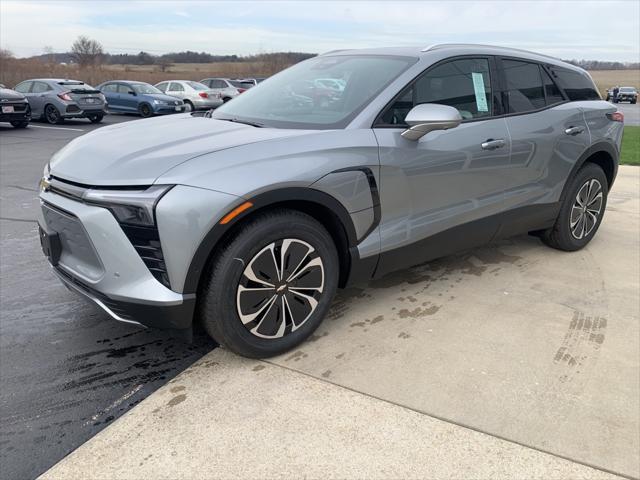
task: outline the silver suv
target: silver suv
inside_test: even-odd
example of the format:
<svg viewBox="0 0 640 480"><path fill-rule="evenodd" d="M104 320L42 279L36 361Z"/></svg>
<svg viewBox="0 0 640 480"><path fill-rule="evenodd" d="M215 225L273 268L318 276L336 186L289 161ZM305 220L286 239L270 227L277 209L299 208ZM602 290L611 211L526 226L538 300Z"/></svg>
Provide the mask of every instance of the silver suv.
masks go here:
<svg viewBox="0 0 640 480"><path fill-rule="evenodd" d="M200 321L213 338L237 353L264 358L297 346L315 330L329 309L336 289L506 236L532 232L553 248L569 251L581 249L593 238L603 218L608 194L616 175L623 127L622 116L611 104L602 101L587 72L551 57L505 48L465 45L438 45L427 48L393 48L331 52L305 61L280 73L205 116L178 115L104 127L76 139L53 156L41 182L42 215L39 220L42 246L55 272L67 286L94 301L116 320L176 330L189 336L194 321ZM318 79L334 79L345 88L332 91L332 102L317 102L314 97L326 94L325 87L306 88Z"/></svg>

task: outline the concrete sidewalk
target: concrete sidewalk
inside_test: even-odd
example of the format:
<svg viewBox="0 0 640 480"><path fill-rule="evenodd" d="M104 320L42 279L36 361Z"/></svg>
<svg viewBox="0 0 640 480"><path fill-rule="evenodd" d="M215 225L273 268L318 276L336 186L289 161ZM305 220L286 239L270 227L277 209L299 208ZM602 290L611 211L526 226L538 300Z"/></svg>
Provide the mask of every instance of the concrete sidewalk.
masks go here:
<svg viewBox="0 0 640 480"><path fill-rule="evenodd" d="M532 237L522 237L394 274L363 288L342 292L316 334L297 350L266 362L249 361L217 349L46 473L43 478L67 479L184 478L473 478L546 479L611 478L605 471L632 478L640 478L640 168L621 166L599 233L584 250L570 253L551 250Z"/></svg>
<svg viewBox="0 0 640 480"><path fill-rule="evenodd" d="M619 478L600 471L458 426L267 363L243 359L218 348L194 365L43 475L42 479L112 479L313 478L387 478L596 479Z"/></svg>

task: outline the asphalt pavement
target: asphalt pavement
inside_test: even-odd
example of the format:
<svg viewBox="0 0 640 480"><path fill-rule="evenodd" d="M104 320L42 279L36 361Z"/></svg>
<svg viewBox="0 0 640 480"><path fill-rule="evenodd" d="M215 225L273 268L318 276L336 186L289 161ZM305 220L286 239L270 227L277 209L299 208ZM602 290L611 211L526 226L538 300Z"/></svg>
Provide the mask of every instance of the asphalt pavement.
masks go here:
<svg viewBox="0 0 640 480"><path fill-rule="evenodd" d="M22 480L36 477L216 346L203 334L197 335L193 344L187 344L163 332L140 329L113 321L104 312L70 292L55 278L41 252L37 234L36 214L38 207L37 186L45 164L52 154L74 138L103 125L125 121L135 121L136 117L108 115L102 125L90 125L87 120L68 121L58 127L36 122L26 129L17 131L8 124L0 123L0 383L0 478Z"/></svg>

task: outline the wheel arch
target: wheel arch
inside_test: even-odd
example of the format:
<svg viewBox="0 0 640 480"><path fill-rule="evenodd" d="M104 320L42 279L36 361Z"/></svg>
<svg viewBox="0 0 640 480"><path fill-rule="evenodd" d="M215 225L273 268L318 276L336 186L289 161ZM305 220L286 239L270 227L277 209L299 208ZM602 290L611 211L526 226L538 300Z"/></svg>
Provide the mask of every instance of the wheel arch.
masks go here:
<svg viewBox="0 0 640 480"><path fill-rule="evenodd" d="M617 147L612 142L602 141L594 144L587 148L575 163L565 182L560 201L564 200L571 179L573 179L579 170L587 163L594 163L602 168L607 179L608 186L608 190L610 190L617 174L619 154Z"/></svg>
<svg viewBox="0 0 640 480"><path fill-rule="evenodd" d="M349 278L354 258L357 254L357 242L356 229L346 208L336 199L332 196L316 189L305 187L287 187L262 193L247 199L252 203L252 207L236 216L232 221L227 224L216 223L213 227L205 236L198 247L191 261L185 280L183 293L197 293L206 266L222 245L231 238L240 227L249 220L267 211L280 208L300 211L309 215L323 225L331 236L338 252L340 266L339 279L339 286L344 286Z"/></svg>

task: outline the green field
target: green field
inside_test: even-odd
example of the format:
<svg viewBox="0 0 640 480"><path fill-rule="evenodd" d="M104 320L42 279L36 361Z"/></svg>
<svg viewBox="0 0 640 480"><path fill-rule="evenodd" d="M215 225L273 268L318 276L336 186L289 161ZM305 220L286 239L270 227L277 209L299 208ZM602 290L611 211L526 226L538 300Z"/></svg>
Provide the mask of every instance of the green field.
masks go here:
<svg viewBox="0 0 640 480"><path fill-rule="evenodd" d="M624 133L622 142L620 164L631 165L640 165L640 126L624 126Z"/></svg>

